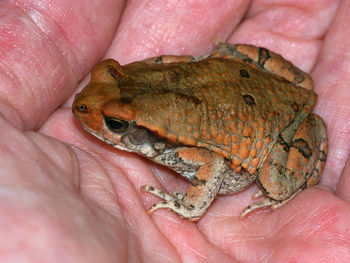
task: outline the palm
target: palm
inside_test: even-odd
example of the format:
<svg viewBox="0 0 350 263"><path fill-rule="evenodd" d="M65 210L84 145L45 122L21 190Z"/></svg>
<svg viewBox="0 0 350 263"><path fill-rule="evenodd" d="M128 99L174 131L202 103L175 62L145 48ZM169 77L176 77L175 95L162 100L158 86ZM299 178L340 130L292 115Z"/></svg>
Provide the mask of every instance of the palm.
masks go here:
<svg viewBox="0 0 350 263"><path fill-rule="evenodd" d="M4 54L2 63L7 67L1 79L8 81L1 89L0 111L13 125L0 118L0 124L3 135L0 139L2 190L0 208L2 227L1 235L8 240L6 249L0 255L0 259L18 259L22 254L32 260L53 261L57 255L82 262L110 262L127 260L162 261L196 260L220 262L234 259L247 262L265 261L269 258L279 262L302 258L308 261L340 257L343 261L350 251L347 219L350 213L348 181L349 175L349 163L344 167L349 151L349 108L344 107L349 99L347 72L349 45L346 19L350 5L346 0L335 16L338 1L316 1L320 10L315 10L315 5L301 5L294 10L289 4L283 9L283 1L274 9L270 6L264 8L263 1L254 1L248 11L246 4L240 7L235 6L236 1L222 1L216 5L211 1L196 7L179 6L174 10L165 4L173 1L129 1L123 14L118 13L122 6L116 1L108 0L89 6L83 1L75 1L75 6L68 10L47 8L44 12L37 7L45 16L38 27L30 28L40 36L46 31L47 38L29 38L34 34L24 33L21 52L11 50ZM158 200L154 196L140 193L139 188L146 183L156 186L166 186L166 191L185 190L186 182L169 171L135 155L118 151L104 144L82 130L73 118L70 109L71 99L63 106L51 112L71 94L76 93L74 86L99 60L113 37L106 56L115 58L123 64L136 60L165 53L199 55L209 50L213 41L218 39L233 42L251 43L265 46L283 55L308 72L312 68L319 100L315 110L323 117L328 125L330 150L321 185L303 192L285 206L272 213L265 210L254 213L243 221L238 220L238 213L251 202L251 196L256 186L236 195L219 197L198 223L187 222L167 210L160 210L150 217L144 209ZM40 132L79 147L72 149L68 145L36 133L20 132L11 126L23 127L25 131L40 127ZM17 27L24 27L13 8L9 13ZM24 239L27 245L20 254L16 252ZM116 35L112 35L117 26L118 15L122 15ZM4 1L3 10L10 6L10 1ZM7 38L1 42L5 49L9 42ZM23 67L11 62L14 57ZM44 44L45 48L29 49ZM239 20L245 13L247 19ZM323 17L319 21L322 6ZM78 10L84 11L78 18ZM55 26L49 17L54 17ZM24 88L18 93L18 87Z"/></svg>

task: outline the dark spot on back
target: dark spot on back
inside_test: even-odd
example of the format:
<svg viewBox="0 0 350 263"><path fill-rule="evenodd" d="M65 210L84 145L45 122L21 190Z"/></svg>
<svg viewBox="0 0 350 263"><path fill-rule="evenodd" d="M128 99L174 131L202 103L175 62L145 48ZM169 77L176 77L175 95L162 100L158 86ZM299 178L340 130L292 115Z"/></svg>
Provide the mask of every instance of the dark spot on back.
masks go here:
<svg viewBox="0 0 350 263"><path fill-rule="evenodd" d="M249 71L247 71L243 69L240 70L240 74L242 77L249 78L250 78L250 76L248 72Z"/></svg>
<svg viewBox="0 0 350 263"><path fill-rule="evenodd" d="M252 96L248 94L244 94L242 95L244 100L247 105L252 106L250 105L254 105L256 104L255 101L254 97L252 97Z"/></svg>

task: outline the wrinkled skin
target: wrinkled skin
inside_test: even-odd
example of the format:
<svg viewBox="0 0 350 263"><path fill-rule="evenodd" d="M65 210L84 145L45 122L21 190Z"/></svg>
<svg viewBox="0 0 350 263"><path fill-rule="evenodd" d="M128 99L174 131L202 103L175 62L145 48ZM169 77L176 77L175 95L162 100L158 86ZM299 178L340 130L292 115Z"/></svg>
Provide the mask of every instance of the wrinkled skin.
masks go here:
<svg viewBox="0 0 350 263"><path fill-rule="evenodd" d="M175 1L130 1L126 4L120 1L95 1L88 5L83 1L30 1L13 3L5 0L0 3L0 50L1 54L0 117L0 173L1 177L0 220L0 239L8 241L1 244L0 262L23 260L30 262L97 262L128 262L220 262L252 262L323 261L330 262L349 261L350 249L349 225L350 209L350 165L349 161L350 111L349 105L350 65L350 28L347 24L350 11L350 1L315 0L311 1L279 1L276 6L268 1L231 1L204 1L201 5L179 4ZM199 55L208 51L214 39L264 46L282 55L312 75L319 98L315 110L327 122L329 139L329 154L320 185L304 191L283 207L271 213L268 209L255 212L241 222L238 218L239 212L251 202L250 197L257 188L253 186L239 194L219 197L198 223L185 221L167 210L159 210L149 217L145 210L158 199L138 191L146 183L165 188L169 192L180 189L184 191L187 183L167 170L133 154L119 151L99 141L80 128L71 114L72 97L86 83L77 84L103 56L117 58L122 64L166 53Z"/></svg>

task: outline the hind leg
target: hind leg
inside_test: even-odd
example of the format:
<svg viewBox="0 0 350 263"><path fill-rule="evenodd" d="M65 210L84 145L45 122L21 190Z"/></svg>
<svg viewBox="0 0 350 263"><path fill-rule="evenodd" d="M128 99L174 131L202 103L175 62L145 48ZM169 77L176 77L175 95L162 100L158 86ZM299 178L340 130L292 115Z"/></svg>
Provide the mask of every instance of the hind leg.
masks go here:
<svg viewBox="0 0 350 263"><path fill-rule="evenodd" d="M278 140L261 169L258 176L257 182L264 194L267 198L254 203L241 212L241 217L258 208L269 206L273 209L280 207L290 200L298 193L302 190L315 184L319 181L325 163L327 152L327 142L326 127L322 119L317 115L311 114L299 125L294 134L293 127L291 127L281 134Z"/></svg>

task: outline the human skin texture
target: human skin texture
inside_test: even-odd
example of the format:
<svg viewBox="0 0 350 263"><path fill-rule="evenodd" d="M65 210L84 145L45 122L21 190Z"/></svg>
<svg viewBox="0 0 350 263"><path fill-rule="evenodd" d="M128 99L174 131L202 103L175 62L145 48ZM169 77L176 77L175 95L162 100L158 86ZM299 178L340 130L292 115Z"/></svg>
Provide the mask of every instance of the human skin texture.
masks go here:
<svg viewBox="0 0 350 263"><path fill-rule="evenodd" d="M55 262L171 262L345 262L350 260L350 228L348 219L350 215L350 120L349 93L350 77L350 29L349 25L350 2L345 0L277 1L266 0L254 1L177 1L173 0L129 1L106 0L84 1L8 1L0 1L0 195L0 241L0 262ZM314 112L322 116L328 127L329 151L324 173L319 184L302 192L286 205L272 212L268 209L258 210L240 221L238 217L241 210L252 202L251 196L258 188L254 185L239 194L218 197L202 218L196 223L185 220L166 210L159 210L150 216L146 213L147 207L160 200L153 196L140 192L141 185L150 184L170 192L177 190L186 191L187 182L169 170L134 154L123 152L105 144L83 130L72 115L71 106L74 95L86 85L90 69L104 58L111 57L123 64L163 54L189 54L195 56L209 52L215 40L263 46L282 55L313 77L318 100Z"/></svg>

